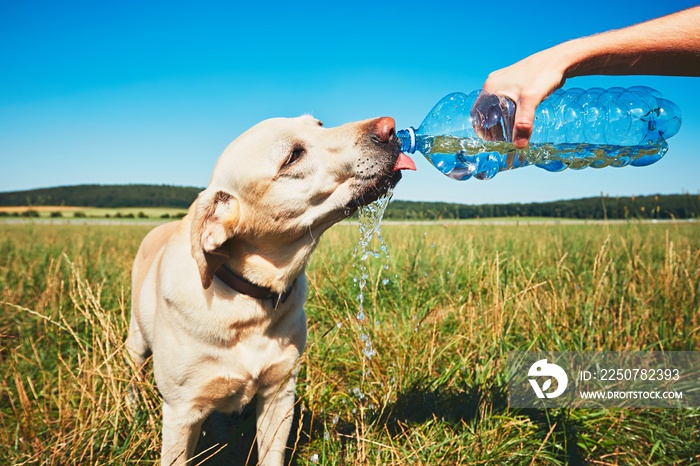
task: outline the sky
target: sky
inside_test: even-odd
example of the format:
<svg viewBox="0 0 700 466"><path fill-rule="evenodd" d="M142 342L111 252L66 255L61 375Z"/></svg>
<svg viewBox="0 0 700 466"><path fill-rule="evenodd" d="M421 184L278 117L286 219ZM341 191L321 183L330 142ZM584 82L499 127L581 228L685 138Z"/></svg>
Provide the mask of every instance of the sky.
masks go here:
<svg viewBox="0 0 700 466"><path fill-rule="evenodd" d="M235 137L264 118L312 114L329 126L386 115L395 118L398 127L418 126L434 104L448 92L479 90L489 73L563 41L633 24L695 5L690 1L639 0L566 2L387 1L322 2L230 1L63 1L13 0L0 2L0 192L76 184L120 184L143 183L206 187L218 156ZM700 158L694 140L700 133L700 78L632 76L616 77L595 76L569 79L564 88L647 85L658 90L681 108L684 123L665 157L651 167L552 172L530 167L503 173L488 181L454 181L437 172L419 153L414 155L418 172L406 172L395 192L395 199L475 204L542 201L604 195L615 196L672 193L700 194Z"/></svg>

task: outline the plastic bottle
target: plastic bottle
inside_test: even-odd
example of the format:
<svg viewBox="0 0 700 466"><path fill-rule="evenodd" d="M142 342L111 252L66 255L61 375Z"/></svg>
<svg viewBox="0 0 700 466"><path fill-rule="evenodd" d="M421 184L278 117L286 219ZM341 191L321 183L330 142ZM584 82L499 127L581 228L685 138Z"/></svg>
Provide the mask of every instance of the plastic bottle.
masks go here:
<svg viewBox="0 0 700 466"><path fill-rule="evenodd" d="M481 91L449 94L437 103L417 130L412 127L397 132L403 152L412 153L419 150L441 173L458 180L465 180L470 178L489 179L501 171L532 165L554 172L567 168L580 169L587 167L601 168L609 165L619 167L628 165L645 166L658 161L668 150L666 139L676 134L681 126L680 110L674 103L662 98L660 93L648 87L638 86L627 89L616 87L605 90L601 88L557 90L537 107L532 137L527 148L517 151L511 142L515 105L510 99Z"/></svg>

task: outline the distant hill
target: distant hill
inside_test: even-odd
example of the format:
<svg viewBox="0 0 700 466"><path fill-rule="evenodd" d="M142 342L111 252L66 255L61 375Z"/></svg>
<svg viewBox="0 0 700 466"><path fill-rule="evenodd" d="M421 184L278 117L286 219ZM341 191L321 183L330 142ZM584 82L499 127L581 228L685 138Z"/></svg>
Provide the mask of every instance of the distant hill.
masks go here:
<svg viewBox="0 0 700 466"><path fill-rule="evenodd" d="M700 218L700 196L687 194L626 197L596 197L535 203L519 203L472 205L438 202L391 201L384 218L407 220L462 219L501 217L551 217L593 219L624 219L628 218L659 219L675 218L679 219ZM0 193L0 206L69 206L119 208L126 207L165 207L188 208L203 188L159 185L79 185Z"/></svg>
<svg viewBox="0 0 700 466"><path fill-rule="evenodd" d="M463 219L505 217L550 217L586 219L681 219L700 218L700 196L687 194L611 197L606 196L545 202L471 205L431 202L391 201L383 218L392 219L430 220L435 219Z"/></svg>
<svg viewBox="0 0 700 466"><path fill-rule="evenodd" d="M130 207L167 207L188 208L204 188L161 185L82 185L45 188L25 191L5 192L0 193L0 206L42 206L47 205L58 206L101 207L113 208Z"/></svg>

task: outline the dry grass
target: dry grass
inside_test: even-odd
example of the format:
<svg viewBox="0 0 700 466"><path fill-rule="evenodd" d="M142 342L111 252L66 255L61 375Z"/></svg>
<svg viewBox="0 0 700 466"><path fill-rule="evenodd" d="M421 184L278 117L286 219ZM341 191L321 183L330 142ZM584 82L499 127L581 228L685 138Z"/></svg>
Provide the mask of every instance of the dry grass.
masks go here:
<svg viewBox="0 0 700 466"><path fill-rule="evenodd" d="M364 301L367 317L361 329L354 318L357 305L352 252L358 238L356 229L344 224L333 229L325 236L309 267L309 345L303 358L291 461L296 464L352 465L513 464L677 465L700 463L700 415L697 410L512 410L507 405L505 359L508 351L545 349L557 351L654 349L700 351L700 228L695 224L644 225L632 223L612 226L492 226L392 225L382 229L392 255L388 271L378 260L369 264L370 278ZM144 408L133 415L125 406L125 393L134 371L123 349L129 313L129 269L135 250L148 228L138 226L0 225L0 381L0 464L146 464L158 461L161 400L150 382L141 385ZM244 439L236 464L244 464L255 432L245 412L235 437ZM371 360L362 356L362 332L370 336L377 353Z"/></svg>

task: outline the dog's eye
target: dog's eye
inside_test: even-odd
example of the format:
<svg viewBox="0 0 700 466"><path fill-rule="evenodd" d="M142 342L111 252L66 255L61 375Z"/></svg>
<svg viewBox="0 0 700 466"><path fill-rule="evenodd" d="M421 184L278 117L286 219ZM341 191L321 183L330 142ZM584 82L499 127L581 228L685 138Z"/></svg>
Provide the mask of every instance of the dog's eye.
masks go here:
<svg viewBox="0 0 700 466"><path fill-rule="evenodd" d="M282 168L285 168L295 163L303 156L305 152L305 148L296 145L286 160Z"/></svg>

